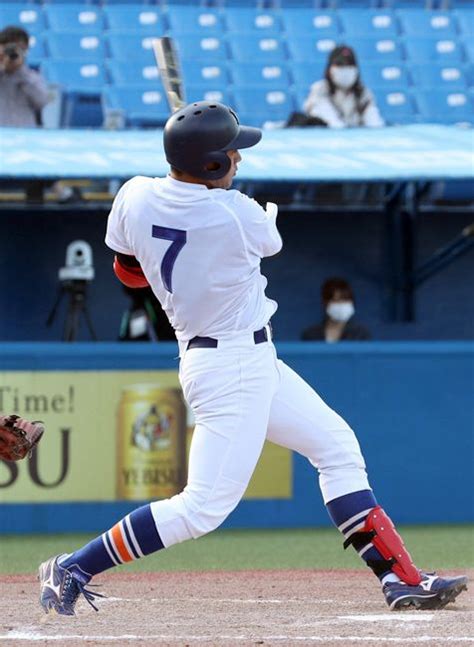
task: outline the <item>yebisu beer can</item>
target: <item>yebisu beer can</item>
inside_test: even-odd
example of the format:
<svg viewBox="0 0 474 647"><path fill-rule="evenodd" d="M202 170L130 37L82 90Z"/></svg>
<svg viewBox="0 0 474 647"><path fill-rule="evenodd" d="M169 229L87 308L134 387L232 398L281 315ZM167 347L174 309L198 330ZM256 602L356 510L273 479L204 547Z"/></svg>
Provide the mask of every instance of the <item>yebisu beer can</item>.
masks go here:
<svg viewBox="0 0 474 647"><path fill-rule="evenodd" d="M121 499L135 500L167 498L181 492L186 482L186 423L187 413L181 390L154 383L129 385L123 388L118 413L117 496Z"/></svg>

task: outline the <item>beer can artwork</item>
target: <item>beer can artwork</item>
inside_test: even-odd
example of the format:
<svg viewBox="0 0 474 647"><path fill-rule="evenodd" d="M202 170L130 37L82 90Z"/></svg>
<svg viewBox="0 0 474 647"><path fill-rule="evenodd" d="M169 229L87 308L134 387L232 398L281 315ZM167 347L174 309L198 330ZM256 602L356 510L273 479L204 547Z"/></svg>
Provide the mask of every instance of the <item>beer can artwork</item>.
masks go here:
<svg viewBox="0 0 474 647"><path fill-rule="evenodd" d="M119 499L140 500L167 498L180 492L186 483L186 421L187 413L181 390L162 386L158 384L138 384L123 387L118 414L117 483L117 495Z"/></svg>

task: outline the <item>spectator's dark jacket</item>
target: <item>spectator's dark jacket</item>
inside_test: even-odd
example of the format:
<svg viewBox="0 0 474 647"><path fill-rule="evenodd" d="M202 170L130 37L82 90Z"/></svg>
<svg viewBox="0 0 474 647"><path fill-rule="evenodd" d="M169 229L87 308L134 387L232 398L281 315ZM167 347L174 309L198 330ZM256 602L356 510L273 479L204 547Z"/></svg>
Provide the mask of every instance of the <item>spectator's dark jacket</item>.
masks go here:
<svg viewBox="0 0 474 647"><path fill-rule="evenodd" d="M343 330L341 337L338 341L366 341L371 339L371 336L367 328L357 323L352 317L346 324ZM310 341L325 341L325 320L324 320L318 324L314 325L303 331L301 338L303 340Z"/></svg>

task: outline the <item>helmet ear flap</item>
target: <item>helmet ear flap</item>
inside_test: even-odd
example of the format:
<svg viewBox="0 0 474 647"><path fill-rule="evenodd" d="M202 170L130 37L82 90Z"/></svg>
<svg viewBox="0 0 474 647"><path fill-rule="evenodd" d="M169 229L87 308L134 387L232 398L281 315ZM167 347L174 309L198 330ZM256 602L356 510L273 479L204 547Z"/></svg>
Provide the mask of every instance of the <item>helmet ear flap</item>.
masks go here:
<svg viewBox="0 0 474 647"><path fill-rule="evenodd" d="M199 172L199 177L206 179L219 179L225 176L231 168L231 161L228 155L223 151L207 152L204 157L204 170Z"/></svg>

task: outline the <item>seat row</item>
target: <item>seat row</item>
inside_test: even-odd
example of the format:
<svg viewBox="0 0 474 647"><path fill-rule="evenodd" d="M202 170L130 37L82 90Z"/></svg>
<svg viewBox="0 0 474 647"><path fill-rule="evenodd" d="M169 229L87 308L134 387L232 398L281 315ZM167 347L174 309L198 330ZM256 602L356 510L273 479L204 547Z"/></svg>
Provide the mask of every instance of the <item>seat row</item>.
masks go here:
<svg viewBox="0 0 474 647"><path fill-rule="evenodd" d="M422 9L380 10L342 9L336 11L318 11L310 9L289 9L274 11L257 10L249 8L229 8L224 11L216 9L191 6L170 6L165 10L153 5L124 4L101 7L88 4L52 5L39 6L7 2L0 7L0 24L14 24L23 26L32 33L46 29L57 30L78 30L88 33L95 33L104 29L133 29L156 35L162 35L170 31L174 34L196 31L204 35L223 35L227 32L278 36L283 33L301 35L313 34L322 37L337 37L351 35L395 38L400 35L442 38L454 38L459 35L468 37L474 34L474 11L467 9L452 11L427 11Z"/></svg>
<svg viewBox="0 0 474 647"><path fill-rule="evenodd" d="M287 61L298 63L326 61L329 53L338 43L336 39L311 37L289 38L261 38L254 36L229 35L225 38L211 37L202 38L198 33L180 34L175 39L181 59L199 61L210 64L227 60L240 62L281 63ZM32 36L30 46L30 63L36 66L41 59L48 57L68 59L79 58L99 60L109 57L119 60L151 61L153 36L145 36L129 31L118 31L95 35L85 35L73 32L48 32ZM419 38L394 40L390 39L360 38L354 37L345 41L354 48L360 61L375 61L386 64L396 64L405 61L413 63L457 63L474 61L474 39L443 39Z"/></svg>

